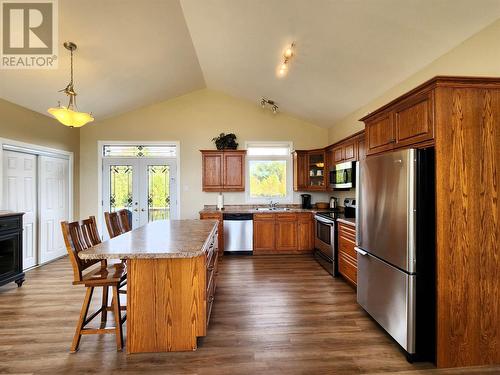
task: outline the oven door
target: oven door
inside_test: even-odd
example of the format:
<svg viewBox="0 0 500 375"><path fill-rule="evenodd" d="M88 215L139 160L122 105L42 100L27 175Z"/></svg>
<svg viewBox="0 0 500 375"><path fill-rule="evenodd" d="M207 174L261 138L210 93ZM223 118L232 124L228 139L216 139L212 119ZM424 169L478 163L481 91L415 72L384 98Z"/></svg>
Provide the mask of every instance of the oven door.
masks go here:
<svg viewBox="0 0 500 375"><path fill-rule="evenodd" d="M338 164L330 171L329 175L330 185L335 189L340 189L353 188L355 185L355 162L347 162Z"/></svg>
<svg viewBox="0 0 500 375"><path fill-rule="evenodd" d="M334 221L330 221L319 216L315 216L315 248L321 252L328 259L333 262L334 260L335 238L335 225Z"/></svg>

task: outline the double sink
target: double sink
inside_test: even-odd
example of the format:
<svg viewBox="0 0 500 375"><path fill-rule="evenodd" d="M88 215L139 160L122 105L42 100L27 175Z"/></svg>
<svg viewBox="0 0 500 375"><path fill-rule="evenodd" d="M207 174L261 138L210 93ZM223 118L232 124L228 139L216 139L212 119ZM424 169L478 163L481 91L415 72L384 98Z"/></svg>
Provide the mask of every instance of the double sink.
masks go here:
<svg viewBox="0 0 500 375"><path fill-rule="evenodd" d="M290 211L291 209L287 207L259 207L254 210L258 211Z"/></svg>

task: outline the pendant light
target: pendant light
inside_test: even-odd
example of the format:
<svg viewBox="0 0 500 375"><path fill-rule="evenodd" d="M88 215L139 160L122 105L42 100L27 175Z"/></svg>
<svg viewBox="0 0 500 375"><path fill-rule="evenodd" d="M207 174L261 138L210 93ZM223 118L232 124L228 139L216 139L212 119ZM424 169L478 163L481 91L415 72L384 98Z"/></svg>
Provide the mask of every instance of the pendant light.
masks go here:
<svg viewBox="0 0 500 375"><path fill-rule="evenodd" d="M76 103L76 93L73 84L73 53L77 48L76 44L72 42L65 42L64 47L71 52L71 75L69 84L63 89L58 92L63 92L69 96L69 102L67 107L61 106L60 101L57 108L49 108L48 112L56 118L61 124L71 127L80 127L90 122L95 121L91 113L79 112Z"/></svg>

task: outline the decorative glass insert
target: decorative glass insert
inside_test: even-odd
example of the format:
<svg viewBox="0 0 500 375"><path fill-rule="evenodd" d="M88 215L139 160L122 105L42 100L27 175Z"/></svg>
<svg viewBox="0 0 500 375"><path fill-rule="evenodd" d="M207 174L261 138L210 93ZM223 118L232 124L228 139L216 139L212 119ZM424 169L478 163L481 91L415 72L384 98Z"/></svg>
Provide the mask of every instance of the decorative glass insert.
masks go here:
<svg viewBox="0 0 500 375"><path fill-rule="evenodd" d="M114 212L123 209L130 209L132 205L133 199L132 175L133 167L129 165L110 165L110 211Z"/></svg>
<svg viewBox="0 0 500 375"><path fill-rule="evenodd" d="M176 145L109 145L105 145L103 148L103 156L106 157L176 157Z"/></svg>
<svg viewBox="0 0 500 375"><path fill-rule="evenodd" d="M170 218L170 168L166 165L148 165L147 176L148 174L148 221L165 220Z"/></svg>
<svg viewBox="0 0 500 375"><path fill-rule="evenodd" d="M249 194L251 198L285 198L287 194L286 160L249 160L250 186Z"/></svg>

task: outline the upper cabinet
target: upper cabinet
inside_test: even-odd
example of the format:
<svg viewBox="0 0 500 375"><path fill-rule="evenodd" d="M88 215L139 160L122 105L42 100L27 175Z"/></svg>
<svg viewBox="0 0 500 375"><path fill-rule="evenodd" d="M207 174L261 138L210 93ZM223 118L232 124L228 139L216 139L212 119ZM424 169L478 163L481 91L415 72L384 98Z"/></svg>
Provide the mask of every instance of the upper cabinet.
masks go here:
<svg viewBox="0 0 500 375"><path fill-rule="evenodd" d="M295 151L293 156L294 162L294 191L325 191L327 186L327 169L326 154L324 150L313 150L311 151Z"/></svg>
<svg viewBox="0 0 500 375"><path fill-rule="evenodd" d="M361 120L365 122L366 136L366 154L373 154L420 143L434 140L434 91L427 91L417 93L376 113L366 116Z"/></svg>
<svg viewBox="0 0 500 375"><path fill-rule="evenodd" d="M245 160L246 150L226 150L222 151L216 150L202 150L202 190L207 192L240 191L245 191Z"/></svg>

